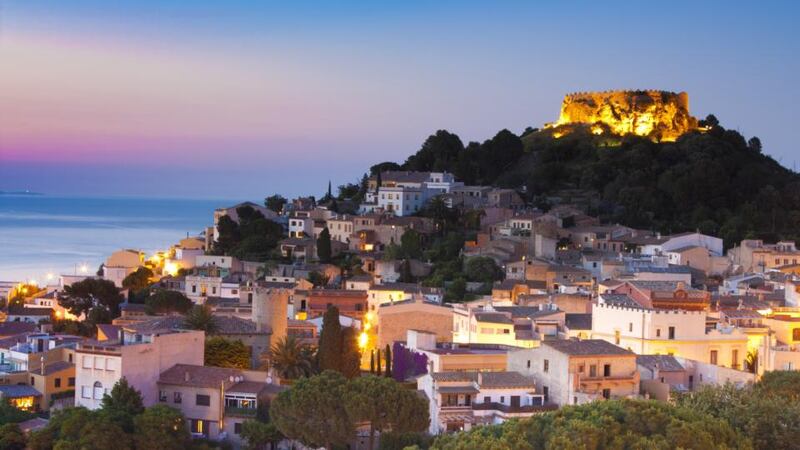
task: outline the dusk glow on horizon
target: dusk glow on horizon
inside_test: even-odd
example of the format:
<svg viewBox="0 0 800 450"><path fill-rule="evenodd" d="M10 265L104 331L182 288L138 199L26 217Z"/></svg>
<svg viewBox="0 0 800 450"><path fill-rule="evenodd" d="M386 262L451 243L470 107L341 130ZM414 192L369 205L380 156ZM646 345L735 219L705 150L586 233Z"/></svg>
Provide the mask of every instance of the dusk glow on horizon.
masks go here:
<svg viewBox="0 0 800 450"><path fill-rule="evenodd" d="M761 138L766 151L791 169L799 158L793 139L793 120L800 93L796 80L800 39L793 30L798 8L790 3L727 10L725 3L698 5L690 2L663 12L656 6L595 5L579 2L570 5L484 4L473 2L409 2L395 5L302 3L293 7L252 2L150 2L50 1L0 1L0 190L28 189L53 194L88 194L252 198L275 192L293 195L323 192L329 178L336 184L354 181L377 161L401 161L416 150L428 135L443 128L459 134L464 141L487 139L504 127L516 133L557 119L561 98L571 91L650 88L689 92L694 116L717 115L724 126ZM302 185L315 186L316 192L296 192ZM213 175L213 184L200 180Z"/></svg>

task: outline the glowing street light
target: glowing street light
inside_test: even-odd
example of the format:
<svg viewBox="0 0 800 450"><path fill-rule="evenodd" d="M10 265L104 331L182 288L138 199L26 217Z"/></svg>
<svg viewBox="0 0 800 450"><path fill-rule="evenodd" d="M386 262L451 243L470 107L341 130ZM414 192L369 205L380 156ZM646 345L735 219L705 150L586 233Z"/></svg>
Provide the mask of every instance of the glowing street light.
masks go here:
<svg viewBox="0 0 800 450"><path fill-rule="evenodd" d="M368 344L368 338L369 340L367 333L362 331L359 335L358 340L358 345L362 350L366 348Z"/></svg>

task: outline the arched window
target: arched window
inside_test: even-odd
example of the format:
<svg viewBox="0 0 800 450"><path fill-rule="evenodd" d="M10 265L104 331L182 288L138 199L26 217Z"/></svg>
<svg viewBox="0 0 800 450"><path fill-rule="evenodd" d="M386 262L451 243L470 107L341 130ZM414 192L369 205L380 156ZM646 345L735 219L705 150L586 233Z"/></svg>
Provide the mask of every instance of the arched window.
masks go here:
<svg viewBox="0 0 800 450"><path fill-rule="evenodd" d="M101 400L103 397L104 392L103 389L101 382L98 381L94 383L93 388L93 398L96 400Z"/></svg>

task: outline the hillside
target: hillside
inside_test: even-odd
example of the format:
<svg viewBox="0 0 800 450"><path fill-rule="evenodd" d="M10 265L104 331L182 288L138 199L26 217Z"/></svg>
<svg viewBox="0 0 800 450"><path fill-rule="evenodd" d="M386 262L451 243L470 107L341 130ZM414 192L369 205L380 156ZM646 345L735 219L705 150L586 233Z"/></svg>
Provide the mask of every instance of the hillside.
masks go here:
<svg viewBox="0 0 800 450"><path fill-rule="evenodd" d="M722 237L728 247L749 236L768 240L800 238L800 176L763 153L758 137L747 140L736 131L723 129L712 115L700 123L708 132L692 131L681 136L674 142L656 142L637 136L594 135L587 127L573 127L570 133L559 137L558 129L526 130L521 138L505 129L483 143L471 142L465 146L457 135L441 130L429 137L419 151L409 157L401 167L406 170L449 171L468 184L488 184L519 189L535 204L545 208L557 201L578 201L585 204L588 213L598 215L605 221L670 233L696 229Z"/></svg>

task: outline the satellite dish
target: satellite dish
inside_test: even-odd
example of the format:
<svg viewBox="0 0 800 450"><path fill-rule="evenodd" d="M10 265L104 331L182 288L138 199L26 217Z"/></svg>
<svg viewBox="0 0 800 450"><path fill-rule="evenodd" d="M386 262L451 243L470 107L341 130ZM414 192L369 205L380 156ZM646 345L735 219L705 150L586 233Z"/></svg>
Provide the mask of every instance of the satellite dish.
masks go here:
<svg viewBox="0 0 800 450"><path fill-rule="evenodd" d="M234 376L230 376L229 379L230 382L234 382L235 380Z"/></svg>
<svg viewBox="0 0 800 450"><path fill-rule="evenodd" d="M267 384L272 384L273 382L273 378L271 376L267 376L266 380Z"/></svg>

